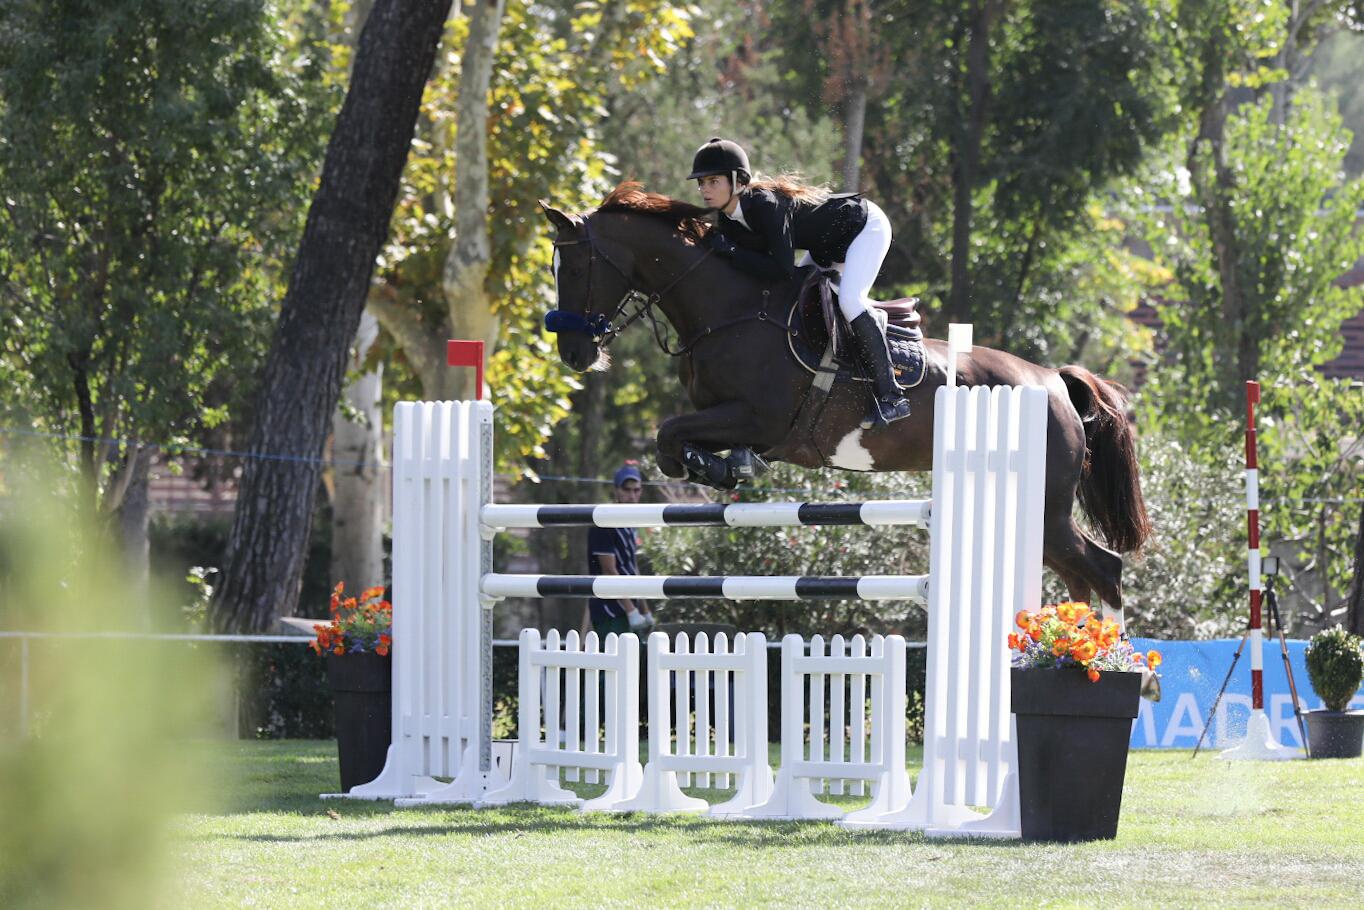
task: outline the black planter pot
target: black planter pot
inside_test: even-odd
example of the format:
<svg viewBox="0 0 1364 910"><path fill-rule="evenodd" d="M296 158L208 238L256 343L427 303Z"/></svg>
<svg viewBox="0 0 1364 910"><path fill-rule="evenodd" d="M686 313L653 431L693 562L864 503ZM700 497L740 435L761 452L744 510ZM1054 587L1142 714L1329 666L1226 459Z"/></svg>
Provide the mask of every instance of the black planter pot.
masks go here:
<svg viewBox="0 0 1364 910"><path fill-rule="evenodd" d="M1022 838L1026 840L1071 842L1114 838L1116 834L1133 719L1139 711L1141 673L1133 672L1103 672L1098 682L1091 682L1081 670L1011 669L1011 707L1016 717Z"/></svg>
<svg viewBox="0 0 1364 910"><path fill-rule="evenodd" d="M370 653L354 653L327 656L328 681L334 697L334 716L342 792L349 792L353 787L376 779L383 769L391 736L391 697L392 675L391 657Z"/></svg>
<svg viewBox="0 0 1364 910"><path fill-rule="evenodd" d="M1338 712L1326 710L1304 711L1311 758L1359 758L1364 747L1364 711L1350 711Z"/></svg>

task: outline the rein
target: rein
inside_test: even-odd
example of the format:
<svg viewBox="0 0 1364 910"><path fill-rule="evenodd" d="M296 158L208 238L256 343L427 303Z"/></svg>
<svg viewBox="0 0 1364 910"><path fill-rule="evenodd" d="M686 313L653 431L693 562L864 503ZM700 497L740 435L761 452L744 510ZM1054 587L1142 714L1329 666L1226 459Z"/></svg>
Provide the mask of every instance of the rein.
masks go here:
<svg viewBox="0 0 1364 910"><path fill-rule="evenodd" d="M709 258L714 251L709 250L658 292L647 293L631 287L621 299L609 316L603 311L590 320L580 315L555 309L546 313L545 326L549 332L578 331L587 333L604 349L630 325L645 316L649 318L658 348L671 357L687 356L701 342L720 330L754 320L770 324L786 333L791 331L766 313L771 289L763 289L763 304L759 312L729 320L718 325L705 327L688 342L675 349L669 346L664 327L655 310L663 298ZM555 248L587 243L590 251L586 294L588 301L592 299L593 265L599 256L620 275L629 287L631 280L626 271L603 250L592 234L589 221L583 220L585 238L567 241L554 241ZM631 304L639 304L619 325L613 324Z"/></svg>

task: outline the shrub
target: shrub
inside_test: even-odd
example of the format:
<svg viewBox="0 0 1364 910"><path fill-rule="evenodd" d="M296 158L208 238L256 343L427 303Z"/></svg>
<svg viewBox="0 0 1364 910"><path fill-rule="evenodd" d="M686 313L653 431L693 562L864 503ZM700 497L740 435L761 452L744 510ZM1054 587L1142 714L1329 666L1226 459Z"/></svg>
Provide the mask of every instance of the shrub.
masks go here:
<svg viewBox="0 0 1364 910"><path fill-rule="evenodd" d="M1322 630L1312 637L1306 652L1306 663L1311 686L1329 711L1345 711L1364 678L1364 656L1361 652L1361 639L1338 624L1333 628Z"/></svg>

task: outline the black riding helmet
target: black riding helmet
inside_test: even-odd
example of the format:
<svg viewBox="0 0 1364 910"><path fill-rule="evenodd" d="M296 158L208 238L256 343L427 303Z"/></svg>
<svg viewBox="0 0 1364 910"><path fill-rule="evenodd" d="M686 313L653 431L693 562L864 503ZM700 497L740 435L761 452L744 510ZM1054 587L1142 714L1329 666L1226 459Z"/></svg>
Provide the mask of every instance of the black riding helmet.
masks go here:
<svg viewBox="0 0 1364 910"><path fill-rule="evenodd" d="M732 182L746 184L751 180L751 171L747 154L744 149L735 142L714 136L698 149L693 160L692 171L686 179L690 180L713 175L725 175L730 177Z"/></svg>

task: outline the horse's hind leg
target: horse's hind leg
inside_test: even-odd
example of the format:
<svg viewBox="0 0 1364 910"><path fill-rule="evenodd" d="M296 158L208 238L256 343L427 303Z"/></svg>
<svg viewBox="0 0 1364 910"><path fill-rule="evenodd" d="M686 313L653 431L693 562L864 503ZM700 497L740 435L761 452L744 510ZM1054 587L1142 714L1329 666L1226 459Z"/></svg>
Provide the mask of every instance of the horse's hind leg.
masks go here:
<svg viewBox="0 0 1364 910"><path fill-rule="evenodd" d="M1103 616L1117 620L1120 627L1124 626L1121 586L1122 557L1102 546L1082 531L1070 515L1048 516L1044 534L1045 562L1059 574L1075 599L1087 598L1090 592L1095 592L1102 604Z"/></svg>

